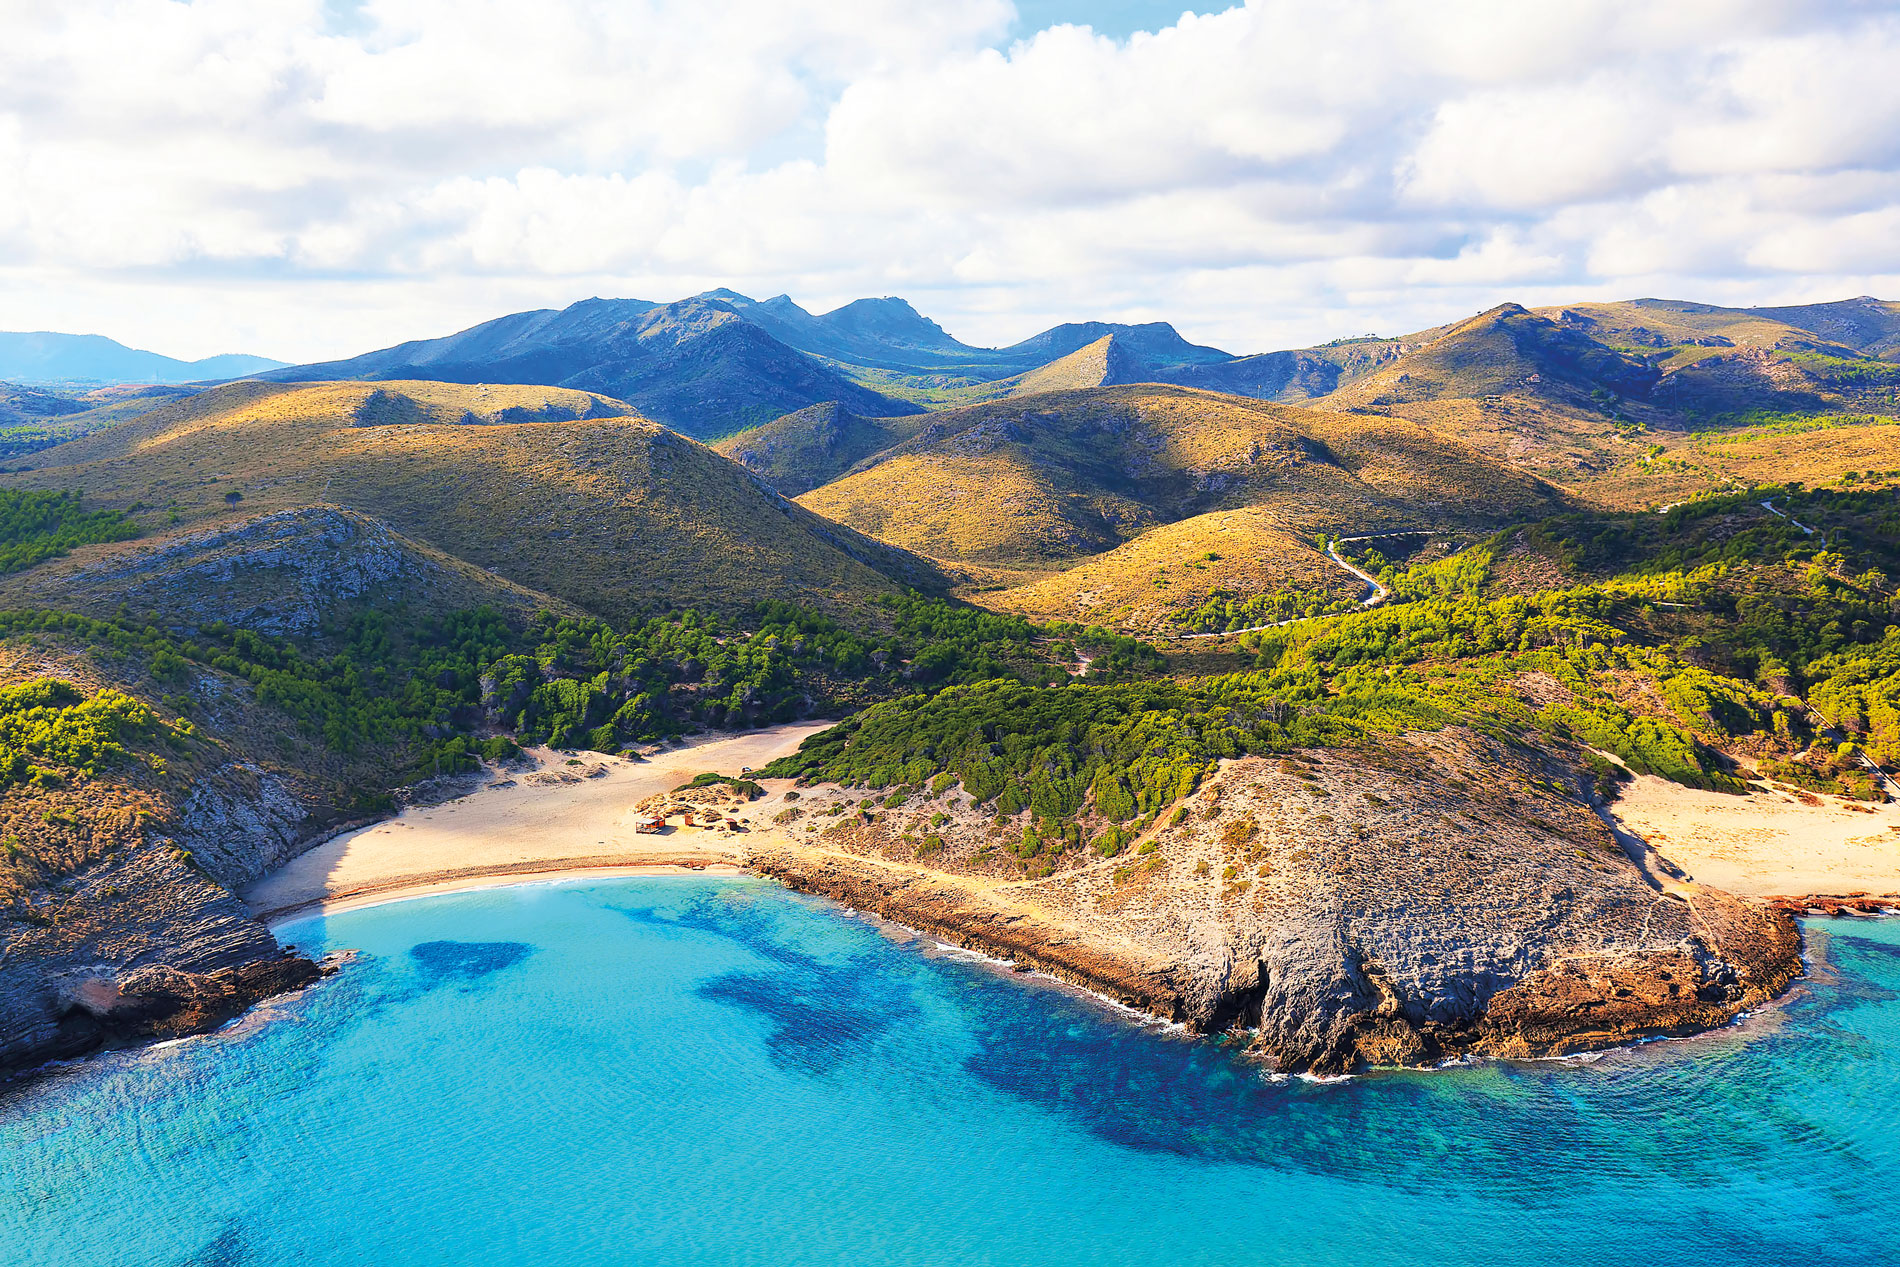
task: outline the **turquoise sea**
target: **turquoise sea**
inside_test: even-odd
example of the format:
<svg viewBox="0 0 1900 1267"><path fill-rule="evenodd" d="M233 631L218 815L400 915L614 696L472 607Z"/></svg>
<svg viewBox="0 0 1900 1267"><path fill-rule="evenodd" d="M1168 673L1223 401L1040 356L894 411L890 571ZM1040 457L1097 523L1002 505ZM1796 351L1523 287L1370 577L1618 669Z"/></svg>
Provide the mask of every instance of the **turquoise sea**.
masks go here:
<svg viewBox="0 0 1900 1267"><path fill-rule="evenodd" d="M1321 1083L1268 1079L1225 1047L1134 1023L1095 1001L893 932L760 880L658 877L532 885L402 901L290 926L284 936L312 952L356 947L361 955L338 976L205 1038L103 1057L0 1091L0 1263L77 1267L483 1264L1432 1264L1772 1264L1823 1256L1859 1263L1900 1261L1900 921L1819 921L1808 925L1817 973L1785 1006L1718 1035L1615 1053L1590 1063L1491 1064Z"/></svg>

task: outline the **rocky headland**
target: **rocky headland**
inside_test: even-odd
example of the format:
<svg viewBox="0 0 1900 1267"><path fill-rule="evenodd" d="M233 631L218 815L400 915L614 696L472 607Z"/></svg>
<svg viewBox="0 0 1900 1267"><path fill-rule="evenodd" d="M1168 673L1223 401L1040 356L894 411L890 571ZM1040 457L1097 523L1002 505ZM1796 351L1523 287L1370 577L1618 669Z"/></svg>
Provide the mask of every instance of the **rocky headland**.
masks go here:
<svg viewBox="0 0 1900 1267"><path fill-rule="evenodd" d="M1382 1065L1427 1065L1467 1055L1535 1058L1714 1028L1775 997L1801 972L1800 937L1790 912L1650 870L1640 848L1627 851L1596 813L1589 784L1538 758L1474 732L1450 729L1363 751L1229 761L1193 796L1114 858L1065 856L1050 873L1029 877L1010 848L1024 826L970 804L957 789L894 794L769 780L751 801L724 789L696 789L698 800L652 801L654 814L713 808L745 864L760 872L967 947L1015 960L1200 1032L1241 1031L1268 1066L1288 1072L1340 1073Z"/></svg>

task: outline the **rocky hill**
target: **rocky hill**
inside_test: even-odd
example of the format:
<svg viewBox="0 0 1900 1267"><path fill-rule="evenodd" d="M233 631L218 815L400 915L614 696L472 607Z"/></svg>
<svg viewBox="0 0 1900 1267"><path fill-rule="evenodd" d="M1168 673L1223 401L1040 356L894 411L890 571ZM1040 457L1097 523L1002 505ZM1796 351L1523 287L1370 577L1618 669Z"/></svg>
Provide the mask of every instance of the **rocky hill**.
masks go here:
<svg viewBox="0 0 1900 1267"><path fill-rule="evenodd" d="M108 669L100 668L101 631L81 625L20 625L16 617L0 654L0 743L9 759L30 757L34 774L15 769L0 779L0 820L6 844L0 873L0 1070L76 1055L99 1046L213 1029L260 998L314 981L319 966L286 951L230 892L339 826L376 809L351 790L391 785L401 764L387 745L371 744L348 756L292 724L245 678L201 664L171 663L122 642ZM38 709L39 738L24 736L17 723L28 709Z"/></svg>
<svg viewBox="0 0 1900 1267"><path fill-rule="evenodd" d="M1204 1032L1240 1031L1273 1069L1339 1074L1377 1065L1423 1065L1467 1055L1543 1056L1707 1028L1777 995L1800 970L1799 939L1787 915L1648 871L1619 845L1576 788L1552 785L1552 770L1530 754L1467 731L1412 735L1351 756L1227 761L1164 821L1112 857L1061 855L1053 871L1022 880L1015 847L1034 815L996 815L957 788L866 800L861 789L803 783L736 812L758 832L790 832L788 845L759 834L749 849L750 864L794 884L992 954L1002 954Z"/></svg>
<svg viewBox="0 0 1900 1267"><path fill-rule="evenodd" d="M170 541L263 512L335 507L513 585L616 619L688 607L737 612L770 595L842 610L905 587L942 584L931 565L792 504L719 454L597 395L559 389L426 383L287 385L240 382L169 404L118 427L35 455L35 470L7 477L13 487L81 490L97 506L132 511L148 531ZM108 586L100 579L121 565L96 548L74 559L95 570L72 576L77 592L107 603L115 585L127 601L156 583L128 573ZM146 546L127 544L126 560L145 557Z"/></svg>
<svg viewBox="0 0 1900 1267"><path fill-rule="evenodd" d="M717 442L713 447L761 478L787 497L795 497L837 478L862 461L915 435L929 420L922 414L885 418L869 418L849 412L841 403L833 401L812 406Z"/></svg>

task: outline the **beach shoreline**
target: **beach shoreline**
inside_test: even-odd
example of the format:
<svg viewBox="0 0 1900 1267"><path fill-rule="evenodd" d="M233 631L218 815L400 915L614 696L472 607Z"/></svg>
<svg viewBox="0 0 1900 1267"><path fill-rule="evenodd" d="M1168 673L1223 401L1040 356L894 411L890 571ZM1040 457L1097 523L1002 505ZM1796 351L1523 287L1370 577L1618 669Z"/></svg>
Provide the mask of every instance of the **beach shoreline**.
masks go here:
<svg viewBox="0 0 1900 1267"><path fill-rule="evenodd" d="M484 784L450 800L413 805L386 819L327 838L238 891L253 916L270 926L320 910L384 900L397 892L487 887L523 876L538 878L563 871L596 872L617 868L666 868L649 875L741 866L740 840L734 832L679 826L647 831L637 806L651 796L671 791L705 770L735 773L793 752L804 738L834 723L817 720L713 737L682 747L657 751L642 759L534 748L510 769L493 772Z"/></svg>
<svg viewBox="0 0 1900 1267"><path fill-rule="evenodd" d="M550 864L524 864L515 868L479 869L410 877L380 885L337 892L305 901L295 906L259 912L256 917L274 932L304 920L442 894L582 880L661 876L699 876L730 877L755 874L724 857L700 862L659 858L643 861L574 859Z"/></svg>

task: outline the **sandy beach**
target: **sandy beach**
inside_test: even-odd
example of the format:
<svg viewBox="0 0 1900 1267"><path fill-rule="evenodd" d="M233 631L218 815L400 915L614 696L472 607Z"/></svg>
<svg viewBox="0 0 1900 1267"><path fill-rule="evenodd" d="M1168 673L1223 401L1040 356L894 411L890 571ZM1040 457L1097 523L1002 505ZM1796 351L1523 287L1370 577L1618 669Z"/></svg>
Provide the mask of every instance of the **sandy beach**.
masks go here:
<svg viewBox="0 0 1900 1267"><path fill-rule="evenodd" d="M1746 896L1877 895L1900 894L1900 805L1862 806L1833 797L1811 798L1818 803L1807 804L1793 794L1777 790L1739 796L1688 789L1654 776L1637 776L1611 808L1621 822L1698 883Z"/></svg>
<svg viewBox="0 0 1900 1267"><path fill-rule="evenodd" d="M657 835L634 832L635 805L648 796L670 790L704 770L736 774L794 751L803 739L833 723L800 722L736 735L719 735L639 761L596 754L531 750L532 768L516 769L453 801L410 808L390 819L317 845L239 893L256 916L272 921L423 892L555 878L565 873L616 871L627 874L736 869L737 844L731 835L674 826Z"/></svg>

